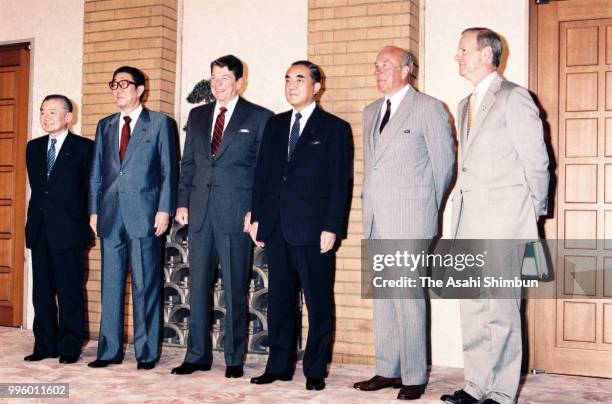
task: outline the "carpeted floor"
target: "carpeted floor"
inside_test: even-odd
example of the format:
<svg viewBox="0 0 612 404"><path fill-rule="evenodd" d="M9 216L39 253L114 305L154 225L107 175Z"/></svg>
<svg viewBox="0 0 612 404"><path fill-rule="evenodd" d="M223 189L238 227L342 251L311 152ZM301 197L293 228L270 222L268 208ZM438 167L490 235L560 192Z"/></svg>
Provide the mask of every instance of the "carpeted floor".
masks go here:
<svg viewBox="0 0 612 404"><path fill-rule="evenodd" d="M116 403L129 402L156 403L235 403L239 402L260 403L360 403L393 402L399 390L387 389L375 392L361 392L350 388L354 382L372 377L374 371L373 367L358 365L332 364L327 383L327 389L319 392L306 391L304 387L305 380L299 363L294 379L289 382L276 382L270 385L258 386L249 383L249 378L261 374L265 365L261 360L250 361L245 368L245 376L240 379L224 379L225 367L221 356L216 356L212 371L199 372L186 376L169 375L171 368L180 364L184 353L183 349L165 348L157 368L150 371L137 371L133 353L128 351L123 364L101 369L89 369L86 364L95 358L96 340L88 343L79 362L73 365L60 365L56 358L32 363L22 361L24 356L32 352L33 338L31 331L0 327L0 383L69 383L69 399L12 399L0 398L0 402ZM552 375L528 375L521 389L519 403L612 403L612 380L606 379ZM439 403L440 394L452 392L462 384L463 376L462 369L435 367L431 370L427 393L417 403Z"/></svg>

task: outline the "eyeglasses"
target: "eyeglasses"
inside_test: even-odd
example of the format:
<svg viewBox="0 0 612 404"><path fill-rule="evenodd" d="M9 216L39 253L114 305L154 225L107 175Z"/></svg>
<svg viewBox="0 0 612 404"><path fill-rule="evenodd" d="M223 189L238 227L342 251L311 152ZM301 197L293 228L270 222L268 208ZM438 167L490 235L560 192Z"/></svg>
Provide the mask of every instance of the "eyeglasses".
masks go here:
<svg viewBox="0 0 612 404"><path fill-rule="evenodd" d="M115 90L118 88L124 89L128 88L129 85L132 84L136 87L136 83L132 81L126 80L115 81L113 80L108 83L109 86L111 90Z"/></svg>

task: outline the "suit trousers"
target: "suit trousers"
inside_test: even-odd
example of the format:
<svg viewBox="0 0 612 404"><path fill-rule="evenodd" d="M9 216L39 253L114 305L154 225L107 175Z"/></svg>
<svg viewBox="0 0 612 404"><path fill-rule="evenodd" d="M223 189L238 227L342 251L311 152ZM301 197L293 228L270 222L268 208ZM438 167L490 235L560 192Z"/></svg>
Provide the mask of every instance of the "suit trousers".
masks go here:
<svg viewBox="0 0 612 404"><path fill-rule="evenodd" d="M104 360L123 360L123 338L125 285L129 261L131 278L134 330L134 346L136 359L140 362L154 362L158 360L160 352L161 302L162 281L161 276L161 245L160 238L153 236L141 238L131 238L127 232L120 212L118 210L109 236L101 239L102 261L102 311L97 358Z"/></svg>
<svg viewBox="0 0 612 404"><path fill-rule="evenodd" d="M331 253L320 254L320 245L299 246L288 244L282 233L280 219L265 244L265 251L268 263L269 273L268 312L268 330L270 351L265 372L281 376L292 376L296 359L297 323L297 280L301 284L308 312L308 333L306 347L303 359L303 368L305 377L320 378L326 377L326 369L330 356L333 323L332 310Z"/></svg>
<svg viewBox="0 0 612 404"><path fill-rule="evenodd" d="M34 318L33 329L35 339L34 352L50 356L61 355L79 357L85 336L84 302L83 295L84 248L58 250L49 247L45 229L43 223L35 244L32 249ZM56 294L59 307L59 321L58 318L58 305L56 305Z"/></svg>
<svg viewBox="0 0 612 404"><path fill-rule="evenodd" d="M215 224L214 203L209 203L203 225L199 231L189 231L190 287L190 315L188 345L185 361L198 364L212 364L211 330L212 298L213 282L218 260L220 264L225 304L224 353L227 366L242 366L247 349L247 337L248 321L247 317L248 305L247 299L251 252L252 250L250 237L247 233L231 234L222 233Z"/></svg>
<svg viewBox="0 0 612 404"><path fill-rule="evenodd" d="M460 300L460 308L462 331L465 381L464 390L474 397L484 400L490 398L502 404L514 403L520 378L522 355L521 319L520 313L521 299L521 289L515 289L515 298L466 299ZM517 246L507 252L506 262L499 265L506 265L511 268L519 268L519 262L522 262L524 247ZM499 271L494 269L486 270L483 276L508 272L507 270ZM516 276L520 277L519 269Z"/></svg>
<svg viewBox="0 0 612 404"><path fill-rule="evenodd" d="M382 298L374 299L373 306L374 337L376 361L376 374L385 377L392 378L401 377L403 385L421 385L427 382L427 347L426 324L426 303L423 297L422 289L413 289L400 290L407 295L401 298ZM406 240L398 243L398 248L411 250L415 253L419 253L422 249L427 250L430 240L423 239L414 241ZM381 233L373 222L371 239L381 239ZM413 279L413 275L406 274Z"/></svg>

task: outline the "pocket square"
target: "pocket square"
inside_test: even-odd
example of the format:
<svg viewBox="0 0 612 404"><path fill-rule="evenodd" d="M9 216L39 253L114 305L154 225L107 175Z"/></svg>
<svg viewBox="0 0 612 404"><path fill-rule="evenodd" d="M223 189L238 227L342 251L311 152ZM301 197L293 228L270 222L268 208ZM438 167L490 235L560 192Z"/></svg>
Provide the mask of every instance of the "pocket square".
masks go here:
<svg viewBox="0 0 612 404"><path fill-rule="evenodd" d="M315 141L313 141L308 144L310 145L317 145L321 144L321 141L317 140Z"/></svg>
<svg viewBox="0 0 612 404"><path fill-rule="evenodd" d="M405 130L404 131L405 134L410 134L411 132L411 130L409 129L407 129Z"/></svg>
<svg viewBox="0 0 612 404"><path fill-rule="evenodd" d="M244 129L241 129L237 132L242 133L250 133L250 130L248 129L242 128Z"/></svg>

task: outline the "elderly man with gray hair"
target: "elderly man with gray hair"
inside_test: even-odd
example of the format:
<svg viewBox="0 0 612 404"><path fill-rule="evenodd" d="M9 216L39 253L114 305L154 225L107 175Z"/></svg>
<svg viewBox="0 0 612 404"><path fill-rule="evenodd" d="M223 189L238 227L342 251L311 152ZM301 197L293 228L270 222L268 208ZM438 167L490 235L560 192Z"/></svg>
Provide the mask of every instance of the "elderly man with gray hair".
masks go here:
<svg viewBox="0 0 612 404"><path fill-rule="evenodd" d="M418 245L426 250L438 231L438 213L454 172L455 162L454 144L447 114L441 102L418 91L410 85L415 66L413 55L398 47L385 47L379 52L374 67L377 88L384 96L366 107L363 114L364 178L362 200L364 238L375 240L403 240L402 244ZM397 398L408 400L418 399L424 392L426 383L426 306L422 292L414 290L411 296L375 296L373 317L376 360L376 374L372 379L354 384L357 390L371 391L389 387L401 388Z"/></svg>

